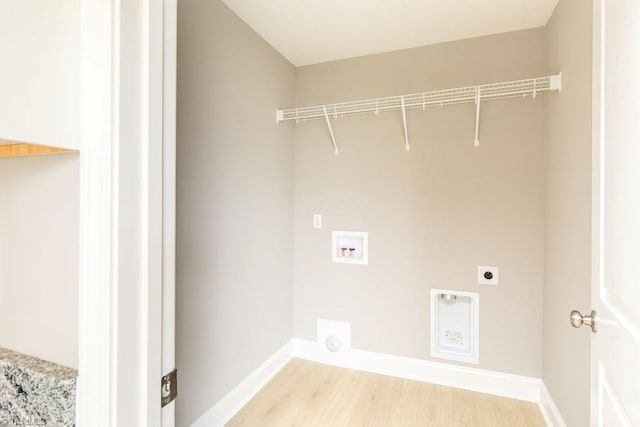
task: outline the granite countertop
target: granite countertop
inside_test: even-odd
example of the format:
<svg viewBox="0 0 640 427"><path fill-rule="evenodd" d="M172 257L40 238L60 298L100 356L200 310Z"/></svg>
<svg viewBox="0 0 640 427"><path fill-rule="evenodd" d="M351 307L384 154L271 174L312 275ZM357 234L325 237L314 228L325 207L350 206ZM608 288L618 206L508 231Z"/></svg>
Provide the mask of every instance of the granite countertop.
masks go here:
<svg viewBox="0 0 640 427"><path fill-rule="evenodd" d="M0 425L65 426L75 426L76 381L77 371L73 369L0 347Z"/></svg>

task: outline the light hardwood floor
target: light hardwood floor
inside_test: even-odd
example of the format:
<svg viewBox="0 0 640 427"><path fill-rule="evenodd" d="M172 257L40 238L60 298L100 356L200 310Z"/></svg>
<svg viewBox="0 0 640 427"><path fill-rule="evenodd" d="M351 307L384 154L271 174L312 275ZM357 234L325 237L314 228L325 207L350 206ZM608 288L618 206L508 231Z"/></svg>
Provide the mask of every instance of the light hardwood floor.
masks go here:
<svg viewBox="0 0 640 427"><path fill-rule="evenodd" d="M299 359L292 359L226 426L431 426L546 426L537 404L448 387L340 368Z"/></svg>

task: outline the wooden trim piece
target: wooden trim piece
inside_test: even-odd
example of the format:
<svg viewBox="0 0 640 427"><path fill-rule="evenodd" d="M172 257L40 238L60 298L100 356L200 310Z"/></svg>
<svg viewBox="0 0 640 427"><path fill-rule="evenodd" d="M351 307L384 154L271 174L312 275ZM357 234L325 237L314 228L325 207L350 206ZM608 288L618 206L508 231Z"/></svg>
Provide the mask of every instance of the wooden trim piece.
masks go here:
<svg viewBox="0 0 640 427"><path fill-rule="evenodd" d="M212 407L195 421L190 426L195 427L220 426L225 424L235 415L274 377L289 363L294 356L294 341L293 339L285 344L228 393Z"/></svg>
<svg viewBox="0 0 640 427"><path fill-rule="evenodd" d="M75 151L69 149L26 143L11 143L13 144L0 145L0 157L8 157L23 156L47 154L61 153Z"/></svg>
<svg viewBox="0 0 640 427"><path fill-rule="evenodd" d="M163 155L163 46L164 6L176 0L153 1L149 0L81 0L82 53L81 100L80 223L79 370L77 400L77 425L82 427L128 425L172 426L170 414L163 418L159 393L162 357ZM175 115L168 117L175 123Z"/></svg>
<svg viewBox="0 0 640 427"><path fill-rule="evenodd" d="M93 426L106 427L117 425L117 391L118 381L117 348L118 338L117 331L118 309L116 297L118 275L117 262L118 235L117 212L119 190L118 179L117 149L119 144L116 115L119 111L117 100L118 91L117 66L120 55L118 1L81 0L81 118L80 147L82 154L80 165L80 264L79 287L79 358L76 409L76 425L83 427ZM133 323L130 328L135 329L139 325Z"/></svg>
<svg viewBox="0 0 640 427"><path fill-rule="evenodd" d="M226 427L303 425L318 426L357 426L376 425L399 426L442 426L465 425L536 427L545 427L546 424L537 404L449 387L322 364L298 358L294 358L227 423Z"/></svg>
<svg viewBox="0 0 640 427"><path fill-rule="evenodd" d="M563 427L562 418L557 411L551 397L540 379L536 378L424 360L352 349L335 353L330 352L317 342L293 338L275 353L232 390L197 419L191 426L197 427L225 425L246 404L294 357L324 364L400 378L445 386L537 403L547 419L557 423L548 425L555 427Z"/></svg>
<svg viewBox="0 0 640 427"><path fill-rule="evenodd" d="M162 142L163 146L162 159L162 223L162 311L161 315L162 327L162 335L161 339L162 353L161 363L163 375L172 371L176 366L175 357L175 263L176 225L176 96L177 48L177 0L164 0L163 57L163 117ZM161 408L161 427L175 427L176 402Z"/></svg>
<svg viewBox="0 0 640 427"><path fill-rule="evenodd" d="M529 377L445 363L353 349L339 351L335 353L329 352L322 343L300 339L293 339L295 357L331 365L402 378L463 389L505 397L533 402L540 402L540 378Z"/></svg>
<svg viewBox="0 0 640 427"><path fill-rule="evenodd" d="M542 381L540 391L540 399L539 406L548 427L567 427L551 395L543 382Z"/></svg>

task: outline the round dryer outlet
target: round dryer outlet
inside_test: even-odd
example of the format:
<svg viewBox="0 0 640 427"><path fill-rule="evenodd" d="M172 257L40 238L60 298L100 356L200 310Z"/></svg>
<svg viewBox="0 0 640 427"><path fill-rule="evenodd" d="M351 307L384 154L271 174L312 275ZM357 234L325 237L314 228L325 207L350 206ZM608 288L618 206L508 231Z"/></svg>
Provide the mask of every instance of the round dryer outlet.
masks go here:
<svg viewBox="0 0 640 427"><path fill-rule="evenodd" d="M331 352L338 352L340 349L341 345L340 341L337 336L331 335L326 338L325 343L326 348Z"/></svg>

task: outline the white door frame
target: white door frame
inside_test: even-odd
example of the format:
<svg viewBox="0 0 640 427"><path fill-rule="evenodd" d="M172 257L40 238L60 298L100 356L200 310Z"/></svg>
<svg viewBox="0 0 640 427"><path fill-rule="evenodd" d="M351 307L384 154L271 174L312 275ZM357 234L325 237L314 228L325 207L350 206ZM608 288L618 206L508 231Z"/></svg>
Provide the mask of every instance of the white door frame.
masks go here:
<svg viewBox="0 0 640 427"><path fill-rule="evenodd" d="M177 0L164 0L163 90L163 232L163 245L162 304L162 375L169 373L176 367L175 354L175 301L176 225L176 135L177 118L176 114L177 98ZM176 401L162 408L162 427L171 427L175 426L175 411Z"/></svg>
<svg viewBox="0 0 640 427"><path fill-rule="evenodd" d="M175 91L175 82L164 83L166 78L175 78L175 32L176 0L81 0L81 53L80 240L79 327L79 368L77 402L77 426L161 426L160 379L162 372L163 318L163 264L172 254L162 253L173 246L171 228L175 196L171 167L167 173L165 168L175 162L175 99L175 94L164 94L167 89ZM163 193L163 179L172 195L168 200ZM174 274L171 260L165 274ZM169 56L165 55L165 44L168 40ZM168 216L163 216L163 208L171 210ZM174 284L170 277L164 284ZM167 417L165 426L173 424Z"/></svg>

